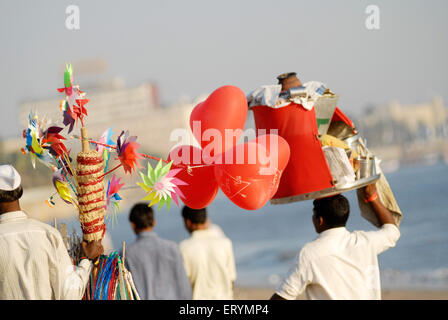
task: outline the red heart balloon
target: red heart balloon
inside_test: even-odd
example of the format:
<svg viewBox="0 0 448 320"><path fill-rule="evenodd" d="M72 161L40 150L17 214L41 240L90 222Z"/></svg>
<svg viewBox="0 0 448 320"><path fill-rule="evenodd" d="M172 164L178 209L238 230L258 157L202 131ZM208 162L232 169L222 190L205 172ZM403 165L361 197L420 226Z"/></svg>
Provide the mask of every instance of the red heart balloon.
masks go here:
<svg viewBox="0 0 448 320"><path fill-rule="evenodd" d="M212 156L220 154L234 147L240 137L246 121L248 107L246 98L242 90L234 86L227 85L219 88L212 92L208 98L196 106L191 113L190 118L190 127L194 136L201 146L205 154ZM226 141L226 129L231 129L227 133L227 144Z"/></svg>
<svg viewBox="0 0 448 320"><path fill-rule="evenodd" d="M215 176L219 186L229 199L238 206L247 210L255 210L263 207L272 196L276 193L282 172L289 159L289 145L279 137L278 150L274 148L269 147L269 153L263 143L263 139L260 137L247 143L238 145L227 152L219 158L221 163L215 165ZM270 134L265 141L269 141L274 138ZM244 155L244 159L241 159L241 155ZM228 162L232 158L232 163ZM258 144L257 140L262 142Z"/></svg>
<svg viewBox="0 0 448 320"><path fill-rule="evenodd" d="M218 191L218 186L215 179L213 166L205 164L202 158L202 150L190 145L184 145L174 148L169 154L168 161L173 161L173 165L172 168L178 168L183 169L175 176L189 185L180 185L179 188L181 190L185 197L180 199L189 207L195 209L201 209L207 207L214 199ZM185 165L191 166L191 168L186 167Z"/></svg>
<svg viewBox="0 0 448 320"><path fill-rule="evenodd" d="M266 149L267 155L271 162L271 166L275 166L277 168L281 171L283 171L287 165L290 157L290 150L288 142L280 136L273 134L266 134L258 136L255 140L255 142L261 145Z"/></svg>
<svg viewBox="0 0 448 320"><path fill-rule="evenodd" d="M290 148L288 143L285 139L280 136L272 134L267 134L258 136L255 141L266 148L266 151L270 160L270 167L272 171L276 166L280 173L280 174L275 182L275 187L273 188L273 192L270 197L270 200L274 195L278 188L280 181L281 174L286 167L289 161L290 155Z"/></svg>

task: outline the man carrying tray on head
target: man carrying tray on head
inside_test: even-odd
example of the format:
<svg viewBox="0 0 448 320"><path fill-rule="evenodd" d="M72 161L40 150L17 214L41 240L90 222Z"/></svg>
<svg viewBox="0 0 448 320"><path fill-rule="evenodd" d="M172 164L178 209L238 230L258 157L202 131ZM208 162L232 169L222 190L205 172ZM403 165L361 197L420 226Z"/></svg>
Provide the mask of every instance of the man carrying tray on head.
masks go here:
<svg viewBox="0 0 448 320"><path fill-rule="evenodd" d="M397 227L401 219L401 213L383 175L372 173L380 171L373 162L369 162L374 170L360 170L358 148L354 148L344 141L351 137L357 137L357 132L351 120L337 108L338 95L334 94L322 82L310 81L302 84L294 72L278 75L279 84L264 86L250 93L248 97L249 107L253 110L256 129L275 130L290 144L291 157L282 175L277 193L271 198L271 203L280 204L315 199L313 221L316 231L320 235L317 239L305 245L300 252L296 264L272 298L277 299L294 299L305 290L309 299L380 299L381 295L377 255L389 248L394 246L400 235ZM330 196L358 188L359 205L362 215L381 230L373 232L349 232L345 227L349 212L349 201L342 195ZM366 151L365 144L360 143L359 152Z"/></svg>
<svg viewBox="0 0 448 320"><path fill-rule="evenodd" d="M381 299L380 276L377 256L389 248L394 247L400 236L400 232L391 213L383 204L378 196L375 183L364 188L365 201L372 209L380 223L380 230L367 232L361 231L349 232L345 227L349 214L349 202L344 196L340 195L314 200L314 206L312 220L316 231L319 235L315 240L306 244L301 250L294 265L271 299L296 299L299 294L305 292L308 299L323 299L350 300L357 299L366 300Z"/></svg>
<svg viewBox="0 0 448 320"><path fill-rule="evenodd" d="M91 272L92 262L104 252L100 241L82 242L83 255L85 255L77 267L73 265L59 231L49 225L27 217L26 213L21 210L19 202L23 192L20 174L10 165L0 165L0 299L7 300L54 300L64 299L77 300L82 299Z"/></svg>

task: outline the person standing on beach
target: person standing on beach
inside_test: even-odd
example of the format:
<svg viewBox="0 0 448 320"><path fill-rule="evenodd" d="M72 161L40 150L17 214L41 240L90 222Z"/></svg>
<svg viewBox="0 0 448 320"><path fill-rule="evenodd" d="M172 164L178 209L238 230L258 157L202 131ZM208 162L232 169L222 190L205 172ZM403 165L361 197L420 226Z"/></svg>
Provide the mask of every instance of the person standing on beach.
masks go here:
<svg viewBox="0 0 448 320"><path fill-rule="evenodd" d="M182 241L180 247L185 266L193 291L193 300L229 300L233 299L233 288L236 277L236 268L234 258L232 243L218 227L210 227L210 223L207 219L206 207L198 210L183 206L182 213L186 230L191 234L191 237Z"/></svg>
<svg viewBox="0 0 448 320"><path fill-rule="evenodd" d="M80 262L78 266L74 266L58 230L46 224L30 218L20 208L19 200L23 193L20 174L10 165L0 165L0 300L55 300L64 299L77 300L82 299L91 271L92 263L103 251L101 241L87 242L82 242L82 249L85 256Z"/></svg>
<svg viewBox="0 0 448 320"><path fill-rule="evenodd" d="M383 205L378 196L375 183L364 188L365 202L370 204L381 225L380 230L367 232L361 231L349 232L345 227L349 214L349 202L344 196L340 195L314 200L314 206L312 220L316 231L319 235L315 240L305 245L300 251L296 262L271 299L296 299L304 290L308 299L331 299L344 300L359 299L366 300L381 299L380 276L377 256L389 248L394 247L400 236L400 232L389 210Z"/></svg>
<svg viewBox="0 0 448 320"><path fill-rule="evenodd" d="M146 203L138 203L132 207L129 217L132 228L137 236L136 242L128 246L125 253L125 265L132 275L138 292L142 300L191 300L192 296L192 290L187 276L185 270L182 258L177 243L160 238L153 230L155 222L153 209Z"/></svg>

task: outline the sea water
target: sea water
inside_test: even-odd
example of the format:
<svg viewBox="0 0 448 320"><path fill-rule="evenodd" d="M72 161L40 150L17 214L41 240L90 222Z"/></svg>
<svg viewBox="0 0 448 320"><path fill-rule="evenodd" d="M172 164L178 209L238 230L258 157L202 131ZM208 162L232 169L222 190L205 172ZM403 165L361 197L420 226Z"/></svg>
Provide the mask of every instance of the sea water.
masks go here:
<svg viewBox="0 0 448 320"><path fill-rule="evenodd" d="M386 175L398 203L403 213L403 218L400 226L401 236L396 246L379 255L379 259L382 287L390 289L448 289L448 167L444 162L431 166L422 165L402 168ZM239 208L220 192L208 209L210 219L221 228L232 241L237 269L237 278L236 285L243 286L275 288L287 273L300 249L304 244L315 239L317 235L312 224L312 201L308 201L279 205L266 204L263 208L255 211L247 211ZM154 231L160 236L178 243L187 237L179 209L173 204L170 211L165 209L155 210L157 223ZM108 229L116 249L119 250L123 241L129 244L136 240L128 220L129 208L123 208L113 226L109 222ZM376 230L374 226L361 217L357 202L356 191L343 193L350 200L351 211L347 226L348 230ZM59 221L78 226L74 220Z"/></svg>

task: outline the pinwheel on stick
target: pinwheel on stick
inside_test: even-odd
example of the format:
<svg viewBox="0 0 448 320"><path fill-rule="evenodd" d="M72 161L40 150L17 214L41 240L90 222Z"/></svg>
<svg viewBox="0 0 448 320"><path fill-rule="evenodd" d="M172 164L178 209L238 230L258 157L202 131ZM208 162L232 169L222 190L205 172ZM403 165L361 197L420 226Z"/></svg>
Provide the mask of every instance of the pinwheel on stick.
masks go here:
<svg viewBox="0 0 448 320"><path fill-rule="evenodd" d="M124 185L124 183L120 183L121 178L116 179L115 175L114 174L111 180L109 180L106 193L106 210L112 208L112 219L113 221L120 209L118 202L119 201L123 199L119 196L118 192Z"/></svg>
<svg viewBox="0 0 448 320"><path fill-rule="evenodd" d="M148 194L142 200L150 201L149 206L152 206L159 203L159 208L166 204L167 209L169 209L172 199L179 207L177 196L184 198L184 195L178 187L180 185L186 185L188 184L174 176L182 169L176 169L170 170L172 162L162 166L162 161L160 160L154 170L148 161L148 167L146 175L141 172L140 173L143 183L136 183Z"/></svg>
<svg viewBox="0 0 448 320"><path fill-rule="evenodd" d="M115 145L115 143L112 139L113 131L112 133L112 128L108 128L102 135L98 141L99 142L96 146L96 150L101 154L102 154L104 162L104 172L108 171L107 170L110 159L111 153L111 149L113 149ZM107 147L108 144L111 147Z"/></svg>
<svg viewBox="0 0 448 320"><path fill-rule="evenodd" d="M75 137L81 140L82 150L76 157L76 169L73 168L70 152L64 144L65 137L61 133L63 128L40 121L34 113L30 113L28 129L23 131L27 146L21 150L25 153L29 153L34 167L36 158L51 167L54 173L53 184L57 192L46 201L50 205L54 205L53 196L58 194L65 203L75 205L78 209L84 239L88 241L99 240L104 236L106 227L104 221L106 210L110 209L113 218L120 209L118 203L121 199L118 193L124 185L115 175L108 182L106 192L104 188L104 177L122 166L125 173L133 174L140 167L139 160L143 158L160 160L154 170L148 162L148 173L145 177L141 186L147 193L145 199L150 200L150 206L159 203L159 208L165 205L169 208L172 199L179 207L178 196L184 198L178 186L187 184L175 176L181 169L171 169L171 162L137 152L140 146L136 141L137 136L131 136L127 130L120 133L115 144L112 138L113 133L111 128L105 131L97 141L90 139L84 121L87 114L86 104L90 101L74 82L72 65L67 64L64 74L64 87L57 90L65 94L65 98L60 103L60 108L63 113L63 123L67 128L68 133L72 132L77 124L81 123L81 135ZM108 171L112 150L116 152L118 163L113 169ZM168 163L162 166L162 162Z"/></svg>

